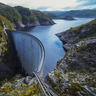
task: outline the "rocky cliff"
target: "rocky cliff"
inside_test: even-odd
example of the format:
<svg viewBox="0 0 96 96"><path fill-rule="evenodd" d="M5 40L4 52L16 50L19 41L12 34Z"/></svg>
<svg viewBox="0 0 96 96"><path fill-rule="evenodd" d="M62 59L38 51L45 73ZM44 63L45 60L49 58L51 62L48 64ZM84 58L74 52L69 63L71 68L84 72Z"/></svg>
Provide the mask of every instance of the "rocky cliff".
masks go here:
<svg viewBox="0 0 96 96"><path fill-rule="evenodd" d="M61 94L61 96L96 96L96 19L95 19L90 22L80 26L74 28L70 28L70 29L64 32L56 34L60 39L63 43L63 48L67 50L66 54L63 59L57 62L57 67L50 73L49 73L47 77L46 76L48 82L50 82L55 90Z"/></svg>

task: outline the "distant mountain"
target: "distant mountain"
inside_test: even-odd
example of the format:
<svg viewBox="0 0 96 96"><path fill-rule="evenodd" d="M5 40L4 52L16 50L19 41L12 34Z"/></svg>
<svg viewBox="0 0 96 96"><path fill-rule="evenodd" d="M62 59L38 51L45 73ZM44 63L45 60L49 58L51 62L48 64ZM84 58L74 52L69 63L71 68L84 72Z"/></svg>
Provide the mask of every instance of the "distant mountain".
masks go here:
<svg viewBox="0 0 96 96"><path fill-rule="evenodd" d="M92 18L96 17L96 10L73 10L71 11L63 12L60 14L58 15L63 16L70 15L74 17L84 17L87 18L85 17L90 18L91 17Z"/></svg>
<svg viewBox="0 0 96 96"><path fill-rule="evenodd" d="M65 11L41 11L47 14L48 13L52 13L56 15L58 15L62 13L63 12L67 12Z"/></svg>
<svg viewBox="0 0 96 96"><path fill-rule="evenodd" d="M67 15L63 18L61 19L68 20L75 20L72 16L68 15Z"/></svg>
<svg viewBox="0 0 96 96"><path fill-rule="evenodd" d="M49 11L43 12L49 14L49 13L52 14L53 12L54 15L58 15L62 17L66 17L64 16L69 15L73 17L87 18L96 18L96 9L88 10L90 9L86 10L78 10L64 11Z"/></svg>
<svg viewBox="0 0 96 96"><path fill-rule="evenodd" d="M28 8L23 7L21 6L11 7L2 3L0 3L0 15L4 16L6 18L12 23L13 23L16 28L17 26L20 27L30 26L43 25L47 25L54 24L54 23L51 18L51 17L47 15L40 11L35 10L31 10Z"/></svg>
<svg viewBox="0 0 96 96"><path fill-rule="evenodd" d="M48 15L52 18L54 19L58 19L71 20L75 20L72 16L68 15L62 17L62 16L52 13L45 13Z"/></svg>
<svg viewBox="0 0 96 96"><path fill-rule="evenodd" d="M59 15L52 13L44 13L50 16L51 18L55 19L60 18L60 15Z"/></svg>

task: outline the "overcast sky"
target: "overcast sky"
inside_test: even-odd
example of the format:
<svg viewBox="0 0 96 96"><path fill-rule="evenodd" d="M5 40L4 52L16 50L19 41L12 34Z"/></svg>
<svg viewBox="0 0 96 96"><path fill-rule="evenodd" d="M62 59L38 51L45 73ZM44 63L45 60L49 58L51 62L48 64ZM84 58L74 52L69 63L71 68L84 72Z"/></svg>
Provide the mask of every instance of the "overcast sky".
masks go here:
<svg viewBox="0 0 96 96"><path fill-rule="evenodd" d="M51 11L58 10L65 11L72 10L87 9L92 9L96 8L96 0L0 0L0 2L7 4L11 6L18 6L18 5L30 8L31 9L35 9L43 11Z"/></svg>

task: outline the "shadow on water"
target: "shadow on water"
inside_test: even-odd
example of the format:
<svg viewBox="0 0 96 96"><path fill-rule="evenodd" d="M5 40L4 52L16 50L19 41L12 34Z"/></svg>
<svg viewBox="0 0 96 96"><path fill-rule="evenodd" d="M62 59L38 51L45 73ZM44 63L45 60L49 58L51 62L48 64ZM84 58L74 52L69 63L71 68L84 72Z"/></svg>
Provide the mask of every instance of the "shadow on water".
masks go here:
<svg viewBox="0 0 96 96"><path fill-rule="evenodd" d="M27 32L33 29L34 28L36 27L34 26L30 26L32 27L28 27L20 28L22 27L17 27L16 30L21 31Z"/></svg>

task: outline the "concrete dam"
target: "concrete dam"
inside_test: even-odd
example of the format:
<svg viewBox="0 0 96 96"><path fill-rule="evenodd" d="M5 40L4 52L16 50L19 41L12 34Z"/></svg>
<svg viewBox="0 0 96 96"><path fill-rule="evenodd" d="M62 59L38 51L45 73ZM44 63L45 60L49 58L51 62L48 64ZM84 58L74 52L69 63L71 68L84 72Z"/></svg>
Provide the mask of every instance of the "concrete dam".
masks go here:
<svg viewBox="0 0 96 96"><path fill-rule="evenodd" d="M25 70L26 74L31 75L32 75L32 72L35 72L41 76L43 75L44 64L45 58L45 50L42 43L41 43L39 39L38 39L34 36L24 32L21 32L13 30L7 30L9 40L13 48L15 49L17 57L18 57L22 67L22 70Z"/></svg>

